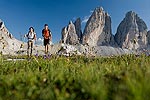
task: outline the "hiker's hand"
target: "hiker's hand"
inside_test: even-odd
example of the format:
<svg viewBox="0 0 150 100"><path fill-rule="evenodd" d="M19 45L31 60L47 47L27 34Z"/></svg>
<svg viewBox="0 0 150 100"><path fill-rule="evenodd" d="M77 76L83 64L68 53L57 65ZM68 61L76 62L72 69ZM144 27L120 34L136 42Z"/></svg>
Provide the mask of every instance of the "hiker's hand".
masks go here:
<svg viewBox="0 0 150 100"><path fill-rule="evenodd" d="M37 41L37 38L34 38L34 41Z"/></svg>

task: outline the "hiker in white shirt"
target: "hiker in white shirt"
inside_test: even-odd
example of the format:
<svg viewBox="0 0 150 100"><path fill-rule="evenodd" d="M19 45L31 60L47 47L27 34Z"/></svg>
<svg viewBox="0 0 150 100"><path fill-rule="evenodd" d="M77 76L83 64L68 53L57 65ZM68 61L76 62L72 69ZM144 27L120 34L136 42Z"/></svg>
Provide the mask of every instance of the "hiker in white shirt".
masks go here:
<svg viewBox="0 0 150 100"><path fill-rule="evenodd" d="M32 56L33 46L34 42L36 39L36 32L35 34L34 29L35 28L31 27L29 28L29 32L25 35L28 39L28 43L27 41L28 45L27 52L28 57Z"/></svg>

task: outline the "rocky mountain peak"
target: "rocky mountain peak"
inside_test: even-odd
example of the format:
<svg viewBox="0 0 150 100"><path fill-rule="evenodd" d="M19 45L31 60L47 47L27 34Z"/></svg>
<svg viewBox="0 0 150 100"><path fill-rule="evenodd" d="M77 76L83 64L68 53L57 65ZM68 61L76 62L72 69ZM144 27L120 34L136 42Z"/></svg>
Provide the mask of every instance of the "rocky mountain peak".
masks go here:
<svg viewBox="0 0 150 100"><path fill-rule="evenodd" d="M71 20L68 25L62 29L61 35L62 33L62 37L61 41L66 44L75 45L79 43L79 39L78 34L79 34L78 30L82 29L80 27L75 25ZM77 23L79 21L75 21L77 22L75 23L80 25L81 24Z"/></svg>
<svg viewBox="0 0 150 100"><path fill-rule="evenodd" d="M74 23L76 31L76 33L78 37L79 42L82 43L82 34L81 23L81 19L79 18L78 17Z"/></svg>
<svg viewBox="0 0 150 100"><path fill-rule="evenodd" d="M108 13L106 13L102 7L97 7L99 8L96 8L92 14L87 22L87 23L84 30L83 37L83 44L86 44L92 46L110 45L110 42L112 45L114 41L111 40L114 40L110 38L113 38L111 27L111 18Z"/></svg>
<svg viewBox="0 0 150 100"><path fill-rule="evenodd" d="M145 23L135 12L131 11L130 11L128 12L127 12L125 17L121 23L119 25L117 29L117 32L115 36L115 39L119 46L123 48L132 49L138 49L146 47L147 43L147 27Z"/></svg>
<svg viewBox="0 0 150 100"><path fill-rule="evenodd" d="M73 22L71 21L69 21L69 25L73 24Z"/></svg>
<svg viewBox="0 0 150 100"><path fill-rule="evenodd" d="M13 38L12 34L9 32L4 23L0 18L0 33L1 31L0 37L4 37L5 36L9 38ZM3 34L2 35L2 33L3 33Z"/></svg>
<svg viewBox="0 0 150 100"><path fill-rule="evenodd" d="M103 7L97 7L97 9L96 7L94 11L97 12L104 12L104 11Z"/></svg>
<svg viewBox="0 0 150 100"><path fill-rule="evenodd" d="M5 53L9 54L13 53L15 51L19 50L20 46L22 43L22 42L14 38L10 32L9 32L4 23L1 19L0 22L0 46L1 44L0 48L0 52L4 53L2 54L7 54Z"/></svg>
<svg viewBox="0 0 150 100"><path fill-rule="evenodd" d="M126 13L126 18L128 18L132 16L132 17L136 17L135 16L137 17L137 14L133 11L130 11Z"/></svg>

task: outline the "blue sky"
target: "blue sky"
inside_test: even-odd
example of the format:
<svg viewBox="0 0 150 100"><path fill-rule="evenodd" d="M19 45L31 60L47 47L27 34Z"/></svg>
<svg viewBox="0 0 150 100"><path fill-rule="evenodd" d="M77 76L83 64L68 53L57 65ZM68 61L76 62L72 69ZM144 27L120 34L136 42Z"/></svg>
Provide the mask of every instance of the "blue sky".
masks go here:
<svg viewBox="0 0 150 100"><path fill-rule="evenodd" d="M53 36L53 42L57 42L60 40L61 36L61 29L65 26L67 25L70 20L74 20L79 17L83 20L82 27L83 30L85 25L84 21L90 16L92 11L97 7L103 7L105 11L109 13L112 19L112 27L113 33L114 35L119 24L123 19L126 13L131 10L136 12L146 23L148 27L149 30L150 28L150 10L149 12L150 6L150 0L0 0L0 18L4 21L6 26L13 35L18 39L20 39L20 37L19 33L24 34L28 32L28 28L32 26L34 27L38 38L42 37L41 32L45 23L47 23L52 32Z"/></svg>

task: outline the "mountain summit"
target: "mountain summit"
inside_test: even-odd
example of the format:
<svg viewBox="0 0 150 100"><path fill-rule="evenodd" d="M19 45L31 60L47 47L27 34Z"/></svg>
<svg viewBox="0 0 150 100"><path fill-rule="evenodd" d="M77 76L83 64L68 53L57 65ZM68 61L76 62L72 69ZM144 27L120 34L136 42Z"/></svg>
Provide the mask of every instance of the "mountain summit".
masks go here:
<svg viewBox="0 0 150 100"><path fill-rule="evenodd" d="M90 46L97 46L108 45L113 44L114 40L113 38L114 38L112 34L111 25L111 18L108 13L106 13L102 7L99 7L95 9L93 13L90 17L89 20L88 20L84 30L83 37L83 44L86 44Z"/></svg>
<svg viewBox="0 0 150 100"><path fill-rule="evenodd" d="M13 52L19 50L22 43L22 42L14 38L10 32L9 32L4 23L1 19L0 21L0 43L1 47L0 45L0 51L4 54L10 54L15 53Z"/></svg>
<svg viewBox="0 0 150 100"><path fill-rule="evenodd" d="M131 11L127 12L127 13L125 17L118 27L117 32L115 36L115 39L117 43L121 48L134 49L138 49L145 48L147 45L147 27L145 23L135 12Z"/></svg>
<svg viewBox="0 0 150 100"><path fill-rule="evenodd" d="M63 28L61 33L62 35L62 42L68 44L73 45L81 43L82 39L81 23L81 22L80 18L77 18L77 19L74 24L71 20L69 23L69 25Z"/></svg>

